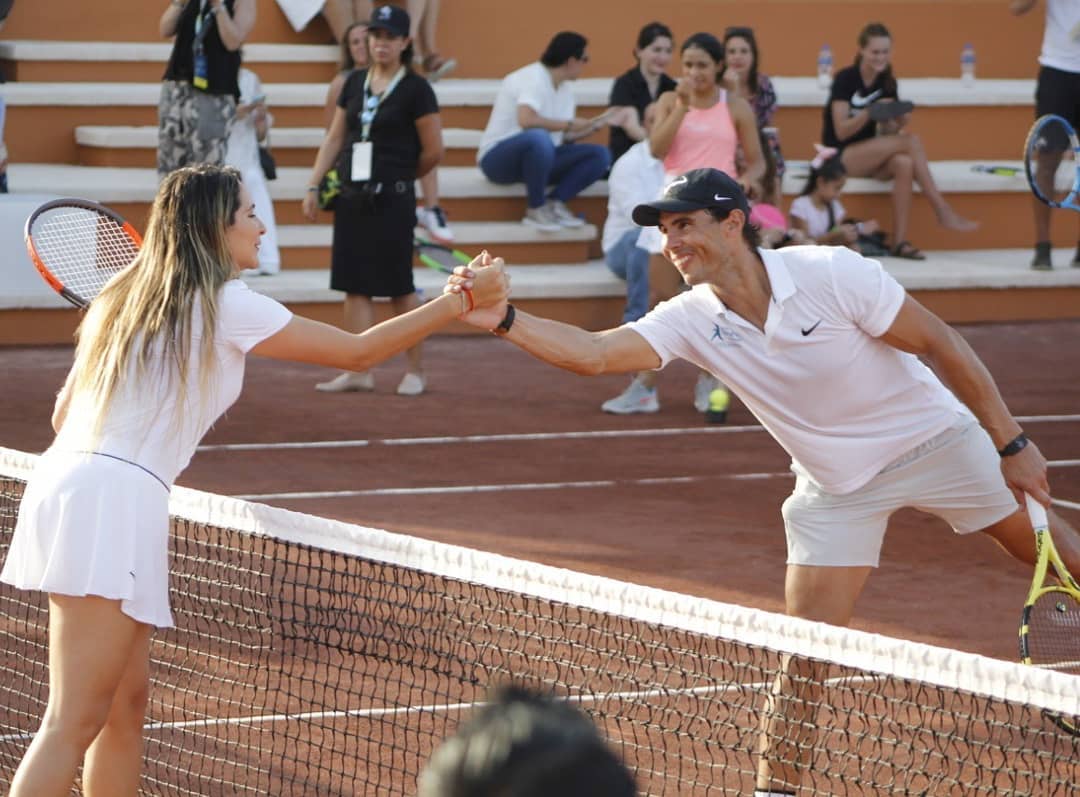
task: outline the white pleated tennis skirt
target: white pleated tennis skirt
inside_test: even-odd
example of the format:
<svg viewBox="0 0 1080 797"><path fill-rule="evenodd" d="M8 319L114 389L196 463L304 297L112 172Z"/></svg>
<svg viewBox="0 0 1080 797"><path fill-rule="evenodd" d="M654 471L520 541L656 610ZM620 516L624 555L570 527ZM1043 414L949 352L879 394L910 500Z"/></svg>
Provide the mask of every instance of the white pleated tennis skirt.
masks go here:
<svg viewBox="0 0 1080 797"><path fill-rule="evenodd" d="M169 603L168 544L169 522L167 488L150 473L133 464L91 453L49 452L41 457L24 491L12 543L0 580L18 588L75 596L93 595L120 601L122 611L137 621L160 627L174 626Z"/></svg>

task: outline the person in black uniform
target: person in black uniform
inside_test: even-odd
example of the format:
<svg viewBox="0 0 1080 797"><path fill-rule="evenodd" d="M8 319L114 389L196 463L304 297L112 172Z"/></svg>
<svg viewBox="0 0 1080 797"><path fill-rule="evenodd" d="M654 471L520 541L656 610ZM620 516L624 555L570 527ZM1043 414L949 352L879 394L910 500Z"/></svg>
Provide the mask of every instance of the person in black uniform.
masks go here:
<svg viewBox="0 0 1080 797"><path fill-rule="evenodd" d="M256 15L255 0L171 0L160 20L160 32L163 37L175 37L172 51L163 79L159 103L159 131L157 171L162 176L183 166L205 163L223 165L229 130L239 96L238 75L241 61L240 48L254 26Z"/></svg>
<svg viewBox="0 0 1080 797"><path fill-rule="evenodd" d="M663 93L675 89L676 81L665 73L673 55L673 35L668 27L658 22L651 22L640 30L634 54L638 64L614 80L609 100L609 106L623 114L611 120L609 146L612 164L635 143L644 139L646 135L643 122L645 109Z"/></svg>
<svg viewBox="0 0 1080 797"><path fill-rule="evenodd" d="M395 316L420 305L413 281L413 232L416 221L414 181L435 167L443 155L440 117L436 97L428 81L411 71L413 57L409 15L400 7L385 5L374 8L367 28L368 68L353 71L346 80L333 118L320 147L302 209L308 220L315 220L319 183L331 168L336 168L343 187L334 204L331 288L345 293L344 327L351 332L361 332L374 324L374 297L389 297ZM419 395L426 388L419 345L408 351L408 369L397 390L400 395ZM373 390L373 374L346 372L315 387L324 392Z"/></svg>

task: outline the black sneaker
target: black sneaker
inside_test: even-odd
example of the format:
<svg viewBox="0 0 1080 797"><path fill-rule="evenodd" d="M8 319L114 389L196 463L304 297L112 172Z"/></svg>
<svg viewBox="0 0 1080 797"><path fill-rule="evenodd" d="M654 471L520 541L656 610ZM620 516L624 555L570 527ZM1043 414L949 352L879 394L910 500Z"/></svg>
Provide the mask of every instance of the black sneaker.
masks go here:
<svg viewBox="0 0 1080 797"><path fill-rule="evenodd" d="M882 122L892 120L911 112L914 108L914 103L909 101L897 100L893 101L881 101L871 104L869 109L871 121Z"/></svg>
<svg viewBox="0 0 1080 797"><path fill-rule="evenodd" d="M1038 242L1035 247L1035 253L1030 267L1035 270L1052 270L1051 249L1049 242Z"/></svg>

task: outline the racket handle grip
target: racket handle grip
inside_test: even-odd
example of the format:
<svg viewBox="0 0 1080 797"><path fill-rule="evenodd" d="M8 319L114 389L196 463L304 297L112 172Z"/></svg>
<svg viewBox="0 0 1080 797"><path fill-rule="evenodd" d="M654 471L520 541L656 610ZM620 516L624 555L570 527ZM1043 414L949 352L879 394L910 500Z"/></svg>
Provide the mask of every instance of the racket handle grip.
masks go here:
<svg viewBox="0 0 1080 797"><path fill-rule="evenodd" d="M1046 508L1029 495L1025 494L1027 511L1033 527L1035 529L1048 527L1048 520Z"/></svg>

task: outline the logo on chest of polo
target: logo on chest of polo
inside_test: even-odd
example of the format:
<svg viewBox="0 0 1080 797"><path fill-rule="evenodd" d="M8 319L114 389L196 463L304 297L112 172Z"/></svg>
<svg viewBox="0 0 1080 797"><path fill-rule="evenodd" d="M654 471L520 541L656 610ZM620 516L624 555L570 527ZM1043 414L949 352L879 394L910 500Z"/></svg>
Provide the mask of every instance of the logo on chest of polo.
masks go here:
<svg viewBox="0 0 1080 797"><path fill-rule="evenodd" d="M743 340L739 332L731 328L722 326L715 322L709 340L716 345L725 346L742 346Z"/></svg>

